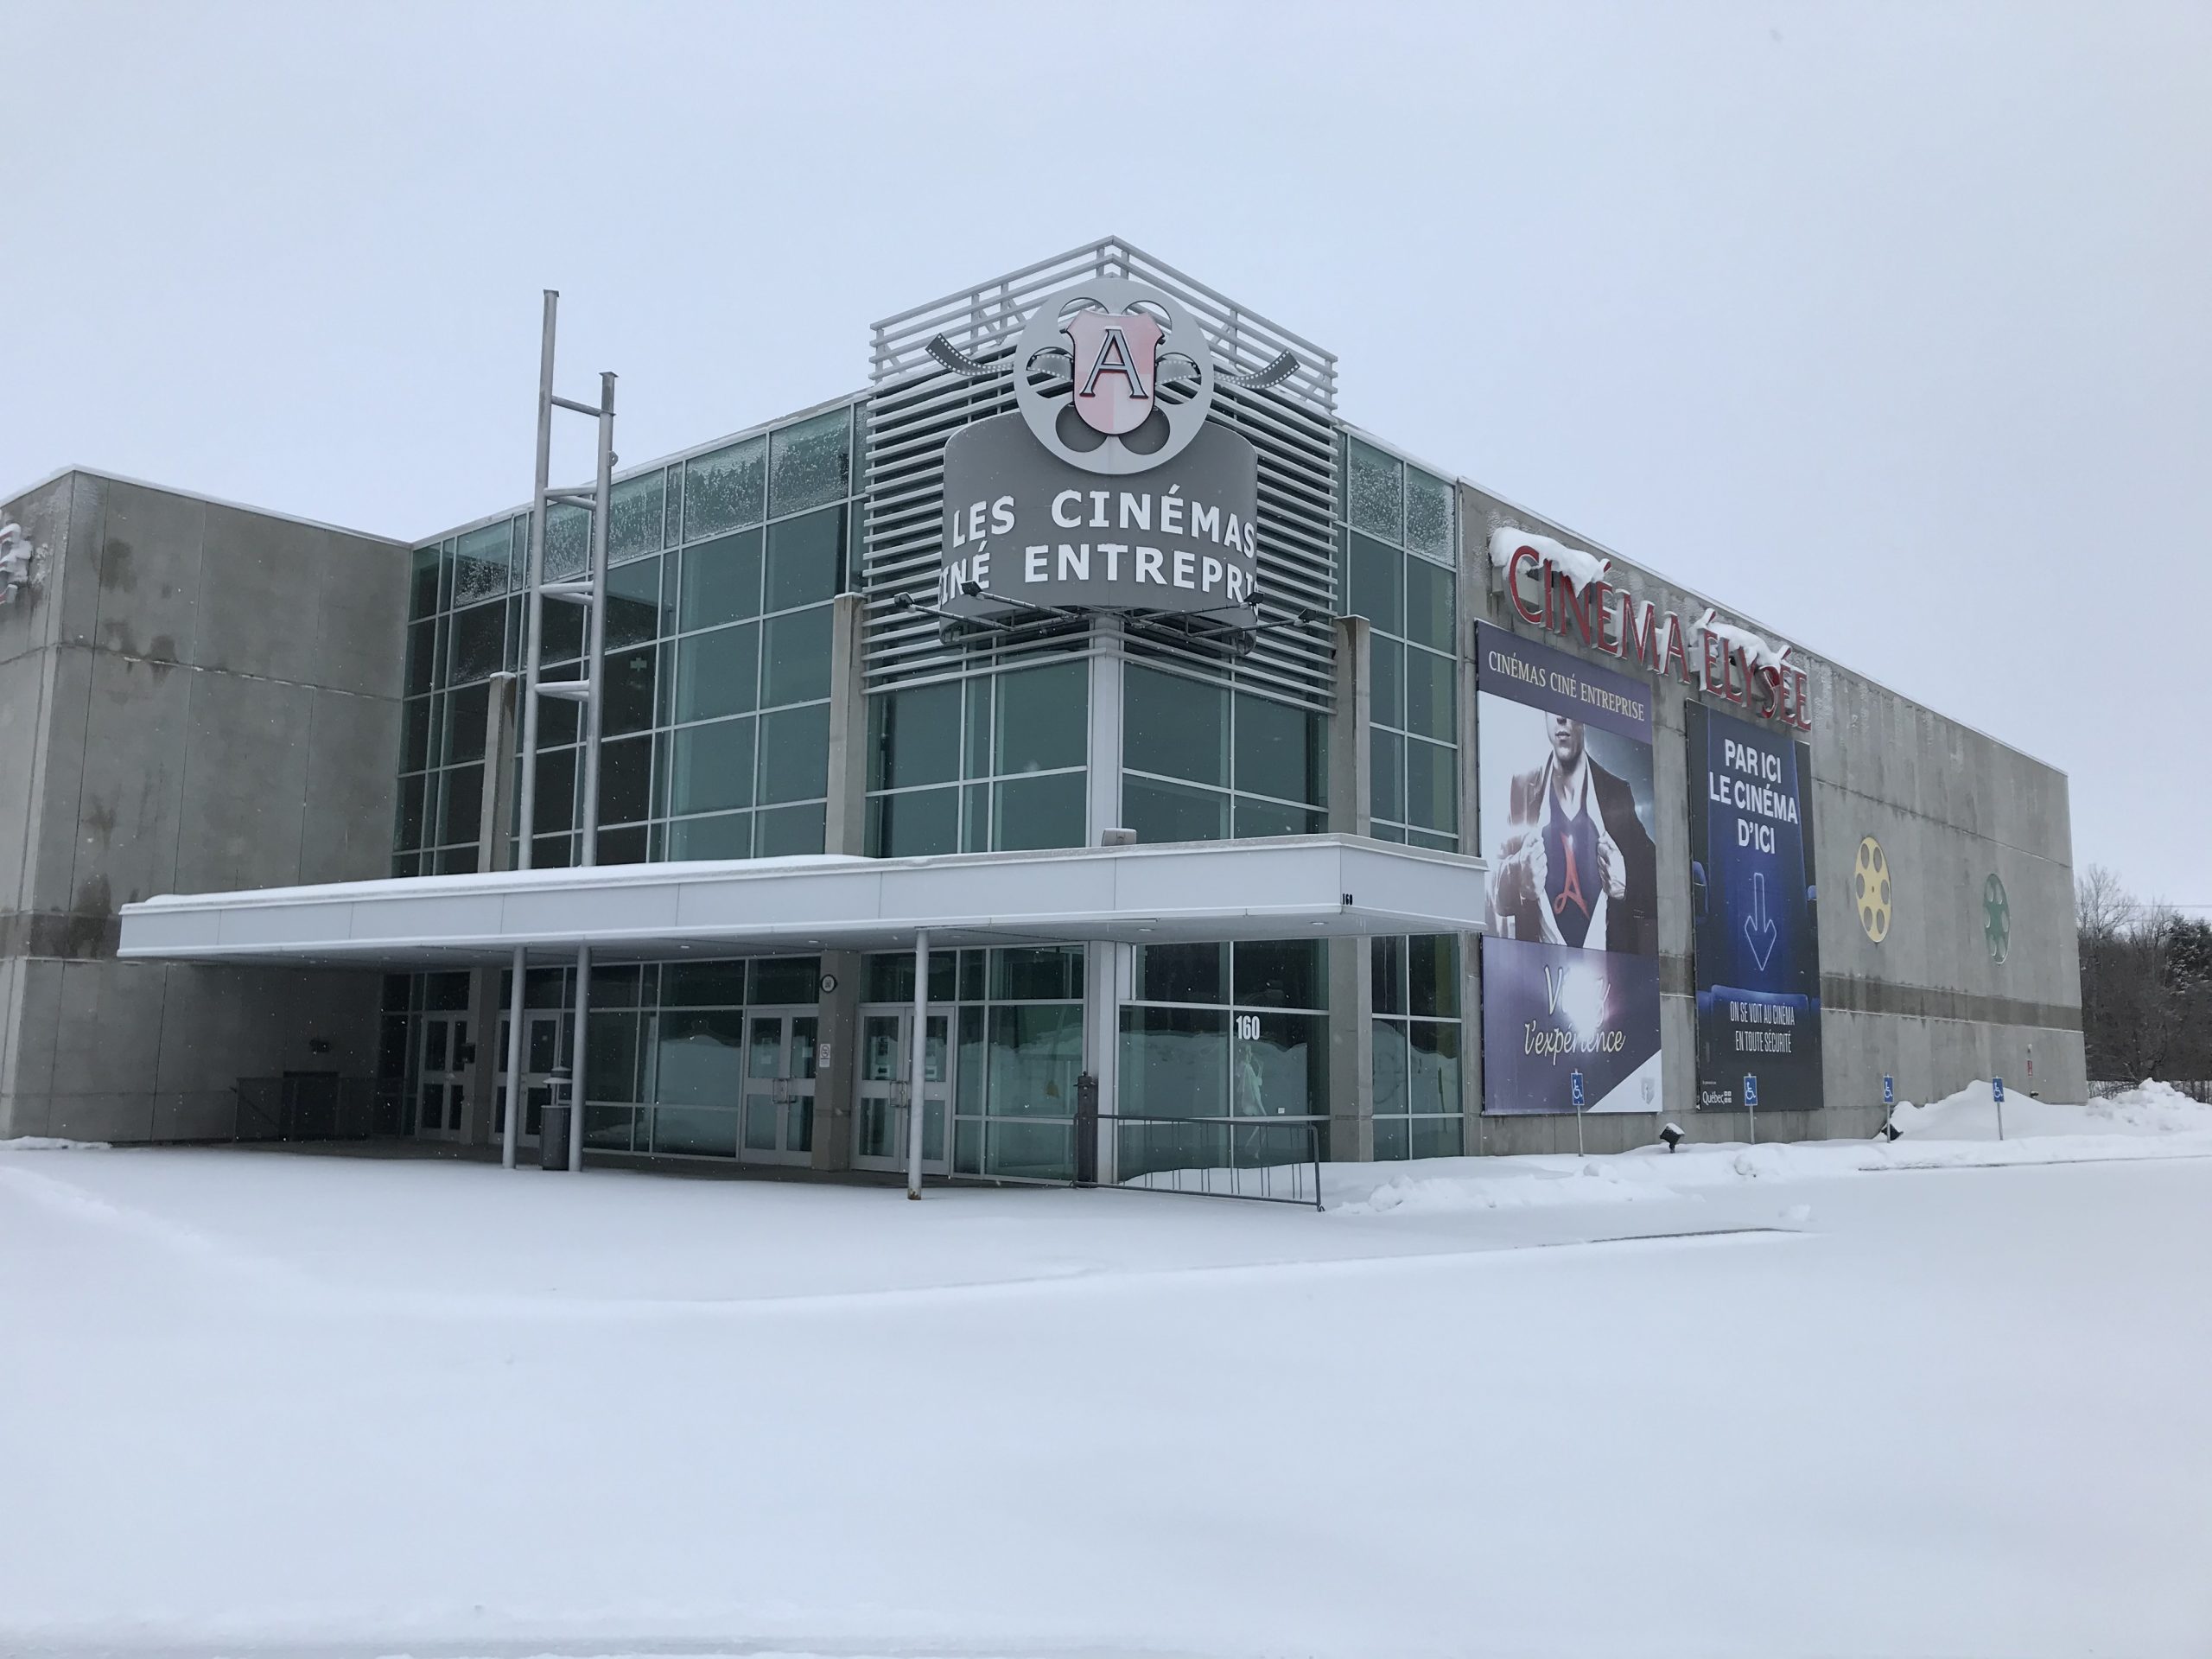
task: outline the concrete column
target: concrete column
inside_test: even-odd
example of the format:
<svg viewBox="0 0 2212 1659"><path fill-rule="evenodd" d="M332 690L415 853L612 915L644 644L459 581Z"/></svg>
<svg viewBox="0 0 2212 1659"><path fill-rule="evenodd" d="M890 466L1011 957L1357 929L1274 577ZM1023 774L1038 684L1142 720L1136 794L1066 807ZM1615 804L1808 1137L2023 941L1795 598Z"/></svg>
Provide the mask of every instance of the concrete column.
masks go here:
<svg viewBox="0 0 2212 1659"><path fill-rule="evenodd" d="M834 601L825 853L861 855L866 854L866 797L868 780L868 706L863 687L865 601L861 594L846 593Z"/></svg>
<svg viewBox="0 0 2212 1659"><path fill-rule="evenodd" d="M1086 951L1084 991L1084 1069L1098 1079L1098 1108L1103 1118L1118 1110L1118 1009L1128 989L1133 947L1109 942L1091 942ZM1102 1122L1098 1145L1097 1178L1101 1185L1111 1185L1116 1179L1114 1161L1116 1135Z"/></svg>
<svg viewBox="0 0 2212 1659"><path fill-rule="evenodd" d="M1098 846L1103 830L1121 825L1121 782L1123 753L1122 699L1125 657L1123 637L1117 620L1103 618L1094 623L1089 680L1087 845Z"/></svg>
<svg viewBox="0 0 2212 1659"><path fill-rule="evenodd" d="M1368 1160L1373 1157L1372 995L1370 944L1366 939L1332 939L1327 946L1331 1016L1329 1158L1338 1160ZM1329 731L1329 827L1333 833L1366 835L1370 830L1371 630L1365 618L1344 616L1336 620L1334 701Z"/></svg>
<svg viewBox="0 0 2212 1659"><path fill-rule="evenodd" d="M828 951L821 957L823 976L836 982L834 988L819 992L814 1135L810 1166L817 1170L842 1170L850 1167L859 1057L859 1002L864 957L855 951Z"/></svg>
<svg viewBox="0 0 2212 1659"><path fill-rule="evenodd" d="M479 825L479 869L486 873L511 868L510 832L513 823L518 676L501 672L489 680L484 748L485 776ZM464 1138L470 1145L486 1146L492 1141L494 1098L504 1054L498 1039L499 1022L506 1010L499 997L501 969L489 967L473 972L470 999L470 1039L475 1049L475 1061L469 1070L467 1113L464 1122Z"/></svg>

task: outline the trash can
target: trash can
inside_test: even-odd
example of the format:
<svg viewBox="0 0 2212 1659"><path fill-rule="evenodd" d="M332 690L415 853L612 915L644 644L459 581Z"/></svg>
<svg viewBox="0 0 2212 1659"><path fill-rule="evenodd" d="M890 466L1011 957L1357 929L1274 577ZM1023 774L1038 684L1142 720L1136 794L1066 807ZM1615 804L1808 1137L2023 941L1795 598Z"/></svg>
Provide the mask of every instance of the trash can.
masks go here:
<svg viewBox="0 0 2212 1659"><path fill-rule="evenodd" d="M565 1171L569 1166L569 1140L571 1116L571 1079L568 1068L556 1068L550 1076L549 1102L543 1112L539 1148L541 1166L546 1169Z"/></svg>

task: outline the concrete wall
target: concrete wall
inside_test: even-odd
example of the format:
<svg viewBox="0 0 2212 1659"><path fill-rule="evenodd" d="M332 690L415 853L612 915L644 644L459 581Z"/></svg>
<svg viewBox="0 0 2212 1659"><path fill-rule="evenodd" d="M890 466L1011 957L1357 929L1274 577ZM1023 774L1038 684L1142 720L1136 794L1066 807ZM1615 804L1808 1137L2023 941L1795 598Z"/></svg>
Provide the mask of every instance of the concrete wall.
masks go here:
<svg viewBox="0 0 2212 1659"><path fill-rule="evenodd" d="M1808 671L1813 713L1812 826L1819 910L1825 1107L1818 1113L1758 1113L1761 1141L1872 1135L1882 1122L1881 1077L1893 1075L1899 1098L1927 1102L1994 1072L2024 1090L2033 1046L2033 1085L2049 1099L2086 1099L2067 779L2063 772L1799 648L1793 659ZM1704 694L1582 645L1579 636L1545 635L1548 644L1652 684L1665 1114L1695 1140L1745 1139L1751 1128L1744 1114L1696 1109L1694 982L1688 877L1688 787L1684 709ZM1472 648L1467 623L1476 617L1533 634L1512 613L1488 556L1491 529L1506 524L1604 553L1563 527L1465 486L1460 486L1463 658ZM1564 1117L1482 1117L1471 1151L1573 1151L1577 1125ZM1890 929L1878 943L1862 927L1851 880L1862 838L1877 838L1892 868L1893 896ZM1709 601L1616 558L1611 579L1692 624ZM1656 1123L1641 1114L1585 1118L1585 1145L1597 1152L1649 1142ZM1984 882L1994 872L2010 902L2009 949L1996 961L1985 925ZM1465 845L1476 847L1470 810Z"/></svg>
<svg viewBox="0 0 2212 1659"><path fill-rule="evenodd" d="M377 988L374 976L213 969L116 962L118 906L162 892L213 891L380 876L387 873L400 726L407 562L404 545L82 472L70 472L0 509L23 524L37 550L29 602L0 611L0 775L29 780L0 804L0 1135L48 1134L108 1140L194 1138L226 1123L236 1079L299 1069L367 1076L373 1068Z"/></svg>

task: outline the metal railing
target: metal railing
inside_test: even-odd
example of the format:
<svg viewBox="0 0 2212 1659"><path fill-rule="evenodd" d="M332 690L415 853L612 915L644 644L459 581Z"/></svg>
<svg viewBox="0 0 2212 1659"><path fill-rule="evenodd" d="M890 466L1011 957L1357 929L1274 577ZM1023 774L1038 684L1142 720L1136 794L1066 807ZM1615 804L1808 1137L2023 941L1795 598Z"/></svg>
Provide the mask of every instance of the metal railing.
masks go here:
<svg viewBox="0 0 2212 1659"><path fill-rule="evenodd" d="M1122 1188L1291 1204L1322 1209L1320 1173L1327 1117L1318 1116L1172 1117L1101 1113L1098 1121L1113 1133L1116 1184Z"/></svg>
<svg viewBox="0 0 2212 1659"><path fill-rule="evenodd" d="M373 1079L331 1077L280 1077L239 1079L236 1086L236 1107L230 1140L236 1141L289 1141L364 1140L401 1133L401 1095L398 1086Z"/></svg>

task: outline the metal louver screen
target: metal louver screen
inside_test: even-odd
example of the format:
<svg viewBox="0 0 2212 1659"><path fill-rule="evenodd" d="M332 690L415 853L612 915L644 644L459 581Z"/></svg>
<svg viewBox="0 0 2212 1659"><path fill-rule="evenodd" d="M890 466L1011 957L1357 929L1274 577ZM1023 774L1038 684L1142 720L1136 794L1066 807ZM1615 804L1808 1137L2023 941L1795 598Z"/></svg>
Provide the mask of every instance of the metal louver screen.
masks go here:
<svg viewBox="0 0 2212 1659"><path fill-rule="evenodd" d="M1338 612L1333 524L1338 481L1335 427L1336 358L1126 244L1110 240L1087 245L874 324L867 425L865 590L868 601L866 675L870 690L961 671L981 660L1070 650L1070 636L1001 645L982 638L948 649L934 618L895 607L901 593L927 602L939 567L943 452L949 435L966 423L1015 410L1011 353L1039 300L1077 280L1095 276L1131 276L1175 296L1212 337L1217 362L1255 372L1289 350L1299 366L1284 382L1263 391L1220 385L1214 413L1259 450L1261 601L1270 615L1302 609L1329 618ZM1325 712L1332 696L1332 631L1325 620L1306 627L1266 630L1233 670L1237 681ZM939 365L926 348L940 334L969 359L1001 365L998 374L970 380ZM1130 635L1133 652L1220 665L1219 655L1142 632Z"/></svg>

